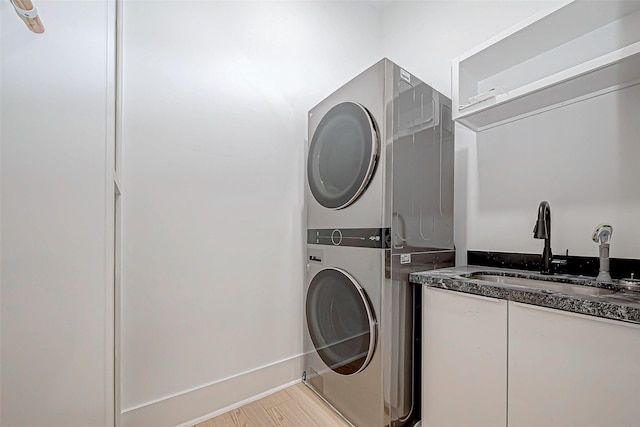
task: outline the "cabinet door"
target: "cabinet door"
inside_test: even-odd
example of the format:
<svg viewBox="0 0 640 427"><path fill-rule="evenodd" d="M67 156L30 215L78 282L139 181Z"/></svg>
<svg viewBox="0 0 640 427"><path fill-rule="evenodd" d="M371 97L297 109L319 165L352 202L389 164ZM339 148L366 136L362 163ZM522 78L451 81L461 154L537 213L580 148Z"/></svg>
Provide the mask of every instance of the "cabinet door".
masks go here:
<svg viewBox="0 0 640 427"><path fill-rule="evenodd" d="M423 306L423 397L422 418L424 427L496 427L506 425L507 409L507 301L425 287Z"/></svg>
<svg viewBox="0 0 640 427"><path fill-rule="evenodd" d="M509 410L509 427L573 427L626 427L638 425L640 418L640 326L511 302L509 309L509 384L508 388Z"/></svg>

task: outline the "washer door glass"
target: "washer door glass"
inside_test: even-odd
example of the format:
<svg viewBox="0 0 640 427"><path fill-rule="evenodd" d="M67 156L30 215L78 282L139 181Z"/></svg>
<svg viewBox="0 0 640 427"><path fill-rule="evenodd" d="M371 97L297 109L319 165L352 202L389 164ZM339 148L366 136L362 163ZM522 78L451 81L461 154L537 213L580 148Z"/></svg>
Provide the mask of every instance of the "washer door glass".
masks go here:
<svg viewBox="0 0 640 427"><path fill-rule="evenodd" d="M322 118L315 131L309 149L307 171L309 186L314 197L324 207L334 209L341 209L354 202L366 188L374 172L378 156L378 138L374 122L368 111L359 104L351 102L345 102L335 106Z"/></svg>
<svg viewBox="0 0 640 427"><path fill-rule="evenodd" d="M309 286L306 302L306 314L309 333L317 352L327 366L339 374L350 375L362 371L369 363L374 353L376 341L376 323L370 303L362 287L346 272L338 269L330 268L321 271L313 278Z"/></svg>

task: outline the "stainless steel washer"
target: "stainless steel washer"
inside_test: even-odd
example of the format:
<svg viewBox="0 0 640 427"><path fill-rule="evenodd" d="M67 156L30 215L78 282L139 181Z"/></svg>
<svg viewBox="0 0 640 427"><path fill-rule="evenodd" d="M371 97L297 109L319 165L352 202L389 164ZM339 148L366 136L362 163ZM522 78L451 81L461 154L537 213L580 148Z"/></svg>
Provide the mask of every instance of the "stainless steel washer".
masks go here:
<svg viewBox="0 0 640 427"><path fill-rule="evenodd" d="M381 294L384 275L384 251L349 247L333 247L318 245L309 245L305 309L305 381L340 413L356 426L384 426L384 400L382 378L382 356L380 338Z"/></svg>

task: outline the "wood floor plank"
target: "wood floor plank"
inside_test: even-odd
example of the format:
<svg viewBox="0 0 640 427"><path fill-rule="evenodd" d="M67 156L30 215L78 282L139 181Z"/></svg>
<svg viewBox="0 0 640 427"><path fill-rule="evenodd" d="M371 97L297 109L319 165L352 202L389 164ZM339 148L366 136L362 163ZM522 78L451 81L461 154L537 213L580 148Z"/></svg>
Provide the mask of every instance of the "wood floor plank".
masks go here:
<svg viewBox="0 0 640 427"><path fill-rule="evenodd" d="M242 410L242 408L238 408L234 410L229 412L228 412L233 422L234 427L253 427L255 426L251 423Z"/></svg>
<svg viewBox="0 0 640 427"><path fill-rule="evenodd" d="M273 423L271 418L265 409L259 401L256 401L243 406L240 409L246 416L252 426L257 427L273 427Z"/></svg>
<svg viewBox="0 0 640 427"><path fill-rule="evenodd" d="M296 427L291 423L277 406L275 406L267 410L267 411L272 420L274 424L272 425L279 427Z"/></svg>
<svg viewBox="0 0 640 427"><path fill-rule="evenodd" d="M260 399L260 402L265 409L267 410L279 404L291 399L291 397L285 390L281 390L277 392Z"/></svg>
<svg viewBox="0 0 640 427"><path fill-rule="evenodd" d="M349 427L349 425L312 391L301 382L288 388L207 421L199 424L194 427Z"/></svg>
<svg viewBox="0 0 640 427"><path fill-rule="evenodd" d="M292 399L299 403L300 407L312 417L317 424L324 426L349 427L342 417L341 417L312 391L308 387L301 383L295 385L286 389L287 393L292 397Z"/></svg>
<svg viewBox="0 0 640 427"><path fill-rule="evenodd" d="M288 400L272 408L272 412L277 414L279 419L283 418L289 421L287 423L278 424L287 427L301 426L310 427L322 427L327 425L318 424L293 400Z"/></svg>

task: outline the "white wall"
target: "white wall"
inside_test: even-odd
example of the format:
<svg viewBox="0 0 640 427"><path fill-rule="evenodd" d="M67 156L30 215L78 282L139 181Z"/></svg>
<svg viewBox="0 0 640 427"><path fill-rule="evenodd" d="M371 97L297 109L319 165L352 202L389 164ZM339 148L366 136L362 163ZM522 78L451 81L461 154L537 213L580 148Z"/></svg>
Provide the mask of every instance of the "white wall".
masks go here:
<svg viewBox="0 0 640 427"><path fill-rule="evenodd" d="M451 98L451 64L453 59L539 11L552 6L555 2L537 1L397 1L385 10L382 25L382 38L383 54L398 63L447 96ZM461 125L456 124L455 138L454 227L454 239L456 246L456 263L464 266L467 262L466 254L469 236L475 232L475 224L467 211L472 208L469 188L475 188L477 163L476 150L476 133ZM484 250L497 250L487 246Z"/></svg>
<svg viewBox="0 0 640 427"><path fill-rule="evenodd" d="M128 2L124 3L123 102L123 177L122 365L124 425L171 425L256 395L255 387L239 384L251 374L264 390L301 377L301 366L304 245L303 178L307 111L335 89L380 59L379 11L365 3L337 2L163 2ZM271 364L287 373L269 373Z"/></svg>
<svg viewBox="0 0 640 427"><path fill-rule="evenodd" d="M304 231L303 182L306 111L342 84L385 55L450 96L450 59L550 4L543 2L234 2L126 1L124 5L123 154L122 405L124 426L173 425L224 407L300 376ZM4 0L1 13L1 225L0 324L1 424L8 427L27 425L111 425L111 287L113 115L108 2L43 2L39 5L47 31L42 37L30 34ZM638 86L478 134L457 126L456 179L456 239L460 255L469 249L539 252L541 243L530 238L537 203L545 197L552 203L554 251L595 256L595 246L587 239L596 221L614 222L613 256L638 258L638 192L633 189L638 180ZM549 155L552 162L546 171L541 163ZM603 156L604 167L593 166Z"/></svg>
<svg viewBox="0 0 640 427"><path fill-rule="evenodd" d="M640 194L634 187L640 180L640 173L636 167L640 158L640 147L637 142L640 129L638 120L640 88L636 86L476 134L459 124L456 128L456 240L459 262L465 263L464 253L467 249L476 250L539 253L543 242L531 238L538 204L542 200L549 200L552 210L552 247L557 255L568 249L572 255L597 256L597 246L589 239L593 229L599 222L611 222L614 227L611 255L615 257L640 258L640 227L636 224L640 214ZM403 2L403 7L389 9L383 22L383 54L398 62L445 94L450 95L450 65L452 59L539 10L554 6L549 2L453 2Z"/></svg>
<svg viewBox="0 0 640 427"><path fill-rule="evenodd" d="M562 1L514 1L510 0L492 1L473 0L469 1L447 0L438 1L421 0L417 1L394 1L384 10L382 24L382 41L383 54L407 69L445 95L451 98L451 64L453 59L530 16Z"/></svg>
<svg viewBox="0 0 640 427"><path fill-rule="evenodd" d="M475 176L478 186L469 188L469 248L474 249L538 253L542 251L543 241L532 239L532 230L535 223L538 204L541 200L549 200L552 216L552 248L556 254L563 254L568 248L569 254L598 257L598 246L590 238L596 225L603 222L612 223L614 231L611 246L611 257L640 259L640 192L637 187L640 182L640 145L638 141L640 134L640 86L634 86L479 133L477 144L477 170Z"/></svg>
<svg viewBox="0 0 640 427"><path fill-rule="evenodd" d="M112 240L110 206L113 196L112 161L114 117L112 55L108 55L111 40L112 6L107 1L77 2L58 1L38 3L46 32L41 35L31 34L7 1L1 1L0 87L1 153L0 180L1 255L0 292L1 331L0 376L1 407L0 424L4 427L41 426L113 426L113 280L110 256Z"/></svg>

